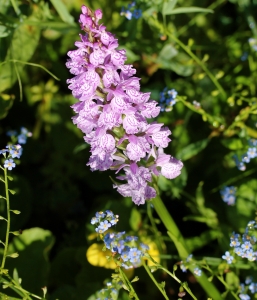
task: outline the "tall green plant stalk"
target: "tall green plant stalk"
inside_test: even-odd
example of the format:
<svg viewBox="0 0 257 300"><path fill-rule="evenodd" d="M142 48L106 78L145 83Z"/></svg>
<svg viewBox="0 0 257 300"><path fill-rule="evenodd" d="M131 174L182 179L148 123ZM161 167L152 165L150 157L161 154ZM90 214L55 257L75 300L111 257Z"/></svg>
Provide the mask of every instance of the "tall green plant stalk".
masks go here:
<svg viewBox="0 0 257 300"><path fill-rule="evenodd" d="M185 241L183 237L176 224L163 203L161 198L158 196L152 200L152 204L153 204L156 211L167 230L170 237L174 243L181 259L184 259L189 256L189 252ZM202 275L196 278L199 283L205 291L212 299L219 300L223 299L221 295L214 285L210 282L209 282L207 277L203 272ZM193 266L188 268L193 273L194 268Z"/></svg>
<svg viewBox="0 0 257 300"><path fill-rule="evenodd" d="M4 268L7 255L8 247L9 243L10 225L10 202L9 197L8 180L7 170L8 169L0 167L3 169L4 173L4 180L1 180L4 182L5 186L5 198L3 197L6 201L7 219L5 219L7 223L6 235L5 240L4 247L4 251L1 266L1 270L5 269Z"/></svg>
<svg viewBox="0 0 257 300"><path fill-rule="evenodd" d="M130 295L129 296L130 298L134 298L135 300L139 300L139 299L131 283L124 272L123 272L122 268L119 268L119 270L120 276L124 284L129 292Z"/></svg>

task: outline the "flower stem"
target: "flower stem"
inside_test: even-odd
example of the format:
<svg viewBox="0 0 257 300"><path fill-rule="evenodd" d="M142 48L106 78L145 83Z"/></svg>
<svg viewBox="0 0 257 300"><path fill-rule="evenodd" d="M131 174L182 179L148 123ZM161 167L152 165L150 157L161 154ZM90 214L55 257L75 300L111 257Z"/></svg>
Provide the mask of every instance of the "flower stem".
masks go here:
<svg viewBox="0 0 257 300"><path fill-rule="evenodd" d="M126 275L121 268L119 268L119 272L121 277L122 277L123 280L122 280L127 287L130 293L132 293L134 298L137 300L140 300L137 295L132 285L128 279Z"/></svg>
<svg viewBox="0 0 257 300"><path fill-rule="evenodd" d="M158 196L152 200L152 203L159 217L168 231L168 234L174 243L181 258L181 259L185 259L190 254L188 250L187 251L187 246L185 241L176 224L159 196ZM209 296L216 300L221 300L223 299L219 292L214 285L210 282L209 282L207 277L203 272L202 275L196 278L199 283ZM189 271L193 272L194 267L192 266L188 268L191 270Z"/></svg>
<svg viewBox="0 0 257 300"><path fill-rule="evenodd" d="M156 266L160 269L164 271L169 275L175 280L179 283L180 283L183 288L189 293L194 300L198 300L197 299L191 291L189 287L186 286L188 285L183 284L176 276L176 275L172 273L165 268L164 268L161 266Z"/></svg>
<svg viewBox="0 0 257 300"><path fill-rule="evenodd" d="M162 289L151 272L149 269L149 268L146 264L144 260L142 260L143 265L145 269L149 276L152 280L156 286L160 291L163 295L166 300L169 300L169 298L168 298L166 293L164 289Z"/></svg>
<svg viewBox="0 0 257 300"><path fill-rule="evenodd" d="M224 99L226 99L226 93L225 91L213 74L212 74L202 61L192 52L188 46L187 46L177 38L173 35L171 33L167 33L168 36L175 42L190 56L194 59L197 63L205 72L208 76L219 91Z"/></svg>
<svg viewBox="0 0 257 300"><path fill-rule="evenodd" d="M7 168L4 168L4 174L5 192L6 196L5 198L6 202L7 218L7 223L6 236L5 240L4 251L1 265L1 269L3 270L5 265L5 262L7 255L9 240L10 222L10 203L9 198L8 181L7 172Z"/></svg>

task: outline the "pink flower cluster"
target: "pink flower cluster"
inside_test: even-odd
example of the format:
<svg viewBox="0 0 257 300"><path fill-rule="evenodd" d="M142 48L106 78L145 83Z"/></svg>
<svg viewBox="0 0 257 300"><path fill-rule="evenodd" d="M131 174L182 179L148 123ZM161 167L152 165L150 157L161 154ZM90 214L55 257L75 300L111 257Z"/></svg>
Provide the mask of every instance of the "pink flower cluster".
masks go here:
<svg viewBox="0 0 257 300"><path fill-rule="evenodd" d="M118 41L111 32L106 31L106 27L97 23L103 17L100 8L93 13L89 8L82 6L82 13L79 20L82 30L86 33L80 35L81 41L74 42L78 49L68 52L69 58L66 65L75 76L67 81L74 97L80 100L71 107L76 114L73 118L73 122L85 134L84 139L91 147L91 156L88 164L92 171L98 170L103 171L109 169L116 170L116 174L123 169L125 174L116 178L120 180L126 180L125 184L116 183L114 186L121 195L131 197L134 203L139 205L156 196L156 191L152 186L153 176L161 174L167 178L172 179L181 174L182 162L170 156L163 153L163 148L167 147L170 141L168 137L171 133L169 129L156 122L148 123L147 118L156 118L161 110L156 101L150 100L150 93L144 93L140 91L140 78L134 76L137 71L130 65L125 65L126 55L125 50L118 50Z"/></svg>

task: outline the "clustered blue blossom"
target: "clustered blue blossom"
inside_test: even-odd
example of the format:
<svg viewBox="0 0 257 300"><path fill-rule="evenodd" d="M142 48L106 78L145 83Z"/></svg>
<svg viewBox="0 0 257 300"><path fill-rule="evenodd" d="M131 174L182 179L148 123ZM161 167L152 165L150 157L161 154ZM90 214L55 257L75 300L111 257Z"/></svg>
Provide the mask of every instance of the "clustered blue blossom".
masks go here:
<svg viewBox="0 0 257 300"><path fill-rule="evenodd" d="M139 266L144 255L149 248L148 246L142 243L138 243L138 237L134 236L127 235L125 231L116 233L112 232L107 232L106 234L102 234L117 223L119 219L119 215L114 215L112 211L108 210L105 212L97 212L95 216L91 220L91 224L96 225L96 232L102 235L102 239L105 245L105 248L110 250L113 254L116 260L121 262L121 266L127 269Z"/></svg>
<svg viewBox="0 0 257 300"><path fill-rule="evenodd" d="M236 187L234 186L227 186L223 188L220 192L221 196L223 201L229 205L234 205L236 200Z"/></svg>
<svg viewBox="0 0 257 300"><path fill-rule="evenodd" d="M110 227L116 224L117 224L119 216L118 215L114 215L112 211L108 210L105 211L107 212L97 212L95 216L91 220L91 224L93 225L97 225L96 229L94 230L98 233L101 234L108 230Z"/></svg>
<svg viewBox="0 0 257 300"><path fill-rule="evenodd" d="M239 298L242 300L250 300L251 298L247 293L249 290L251 294L255 294L257 291L257 283L255 282L253 282L253 278L250 276L248 276L245 281L245 284L243 283L240 284L240 291Z"/></svg>
<svg viewBox="0 0 257 300"><path fill-rule="evenodd" d="M169 91L167 87L166 86L160 94L160 98L159 102L160 102L161 111L167 111L165 112L171 111L172 107L172 106L176 104L176 98L178 93L177 92L175 89L170 89Z"/></svg>
<svg viewBox="0 0 257 300"><path fill-rule="evenodd" d="M129 20L133 19L131 18L139 19L142 15L142 10L137 8L136 7L136 2L134 1L129 4L128 5L126 10L123 6L120 14L122 16L124 16Z"/></svg>
<svg viewBox="0 0 257 300"><path fill-rule="evenodd" d="M244 235L238 234L233 232L233 233L230 239L230 245L233 249L235 254L243 258L247 258L250 261L255 261L257 257L257 252L255 251L255 247L257 239L256 238L254 234L257 228L257 222L253 220L248 223L244 233L242 234ZM221 257L226 260L230 264L231 264L234 258L227 250L225 254Z"/></svg>
<svg viewBox="0 0 257 300"><path fill-rule="evenodd" d="M3 166L9 170L12 170L16 165L16 164L13 159L15 159L13 158L19 159L22 153L22 146L19 144L24 144L27 142L27 138L32 136L32 135L26 128L22 127L19 135L16 131L9 131L8 130L7 135L11 137L13 141L17 142L18 140L18 144L8 144L5 149L0 150L0 154L2 154L3 155L5 159L4 164Z"/></svg>
<svg viewBox="0 0 257 300"><path fill-rule="evenodd" d="M257 139L251 139L248 141L249 147L246 153L243 154L239 160L239 157L235 155L234 157L236 164L237 168L241 171L245 171L246 170L246 166L245 163L248 163L253 159L257 157Z"/></svg>
<svg viewBox="0 0 257 300"><path fill-rule="evenodd" d="M182 272L186 272L189 266L193 264L195 264L195 262L193 260L193 256L191 253L186 259L185 261L181 261L180 266L180 270L181 268ZM195 267L193 271L194 274L199 277L202 275L202 271L199 267Z"/></svg>

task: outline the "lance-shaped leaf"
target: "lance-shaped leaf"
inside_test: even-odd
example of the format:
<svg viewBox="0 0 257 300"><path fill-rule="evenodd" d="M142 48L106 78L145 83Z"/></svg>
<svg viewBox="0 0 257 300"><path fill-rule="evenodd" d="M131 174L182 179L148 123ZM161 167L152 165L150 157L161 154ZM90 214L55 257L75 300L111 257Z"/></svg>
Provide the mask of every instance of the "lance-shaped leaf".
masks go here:
<svg viewBox="0 0 257 300"><path fill-rule="evenodd" d="M1 64L0 69L0 93L11 87L16 81L19 75L23 68L25 63L30 60L35 51L36 47L37 47L40 35L40 27L28 25L28 24L21 23L13 32L12 38L5 58L5 62ZM29 20L40 22L36 17L36 13L39 13L35 11L28 19ZM20 62L13 62L18 61Z"/></svg>

